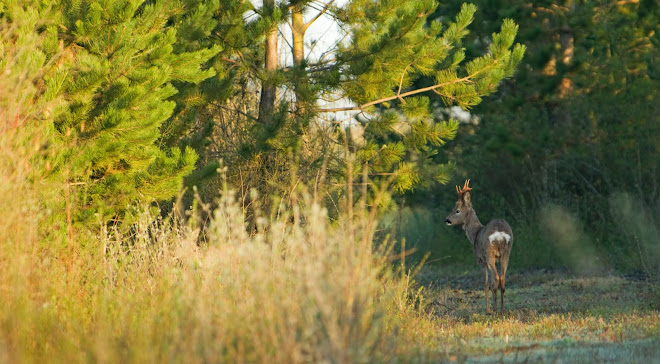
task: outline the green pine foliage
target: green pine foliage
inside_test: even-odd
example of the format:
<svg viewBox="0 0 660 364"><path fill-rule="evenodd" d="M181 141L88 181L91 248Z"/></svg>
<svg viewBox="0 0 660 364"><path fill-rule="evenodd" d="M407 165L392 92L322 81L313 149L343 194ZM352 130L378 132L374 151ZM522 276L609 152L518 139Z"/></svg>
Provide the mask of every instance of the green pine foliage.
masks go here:
<svg viewBox="0 0 660 364"><path fill-rule="evenodd" d="M365 106L358 122L365 130L366 144L352 145L351 150L359 151L354 170L361 170L366 163L371 180L395 179L398 192L431 185L432 181L447 181L452 165L437 156L438 149L455 135L459 123L439 117L437 113L438 105L428 97L432 93L445 95L445 103L469 108L480 102L482 97L493 92L501 80L512 75L513 69L523 56L524 47L512 44L518 28L511 22L506 22L493 39L493 51L466 65L463 40L477 7L466 4L453 21L445 23L428 18L437 8L436 1L352 1L339 7L331 7L327 13L347 31L347 41L339 44L333 59L316 60L304 59L301 65L282 66L273 72L265 72L263 66L265 35L274 23L286 28L295 8L302 7L307 20L319 11L312 2L286 1L276 3L275 9L253 8L241 1L201 2L191 0L185 2L191 11L175 21L181 37L177 44L180 49L193 49L215 45L223 48L208 63L217 74L197 85L181 85L174 117L169 119L163 128L163 143L169 147L190 145L203 157L198 163L199 170L212 171L219 157L250 172L228 177L242 184L252 183L277 185L289 180L291 171L313 177L323 165L331 169L330 174L341 180L347 175L346 164L330 140L343 138L342 122L329 136L315 133L329 133L322 120L328 115L319 106L319 99L340 97ZM276 85L279 99L265 122L257 117L257 103L249 94L258 94L260 86ZM203 178L211 178L206 188L212 196L219 185L217 175L195 172L188 184L204 184ZM419 87L414 83L422 77L434 77L439 83ZM303 166L289 166L285 159L291 155ZM329 164L321 161L331 155Z"/></svg>
<svg viewBox="0 0 660 364"><path fill-rule="evenodd" d="M502 80L512 76L516 66L523 58L525 46L513 43L519 28L511 19L504 20L499 33L493 33L489 49L482 55L465 62L465 49L462 41L469 33L468 28L473 21L477 7L471 4L464 4L453 21L444 24L432 16L437 6L436 1L353 1L346 7L342 18L351 30L351 42L340 49L339 53L346 75L342 87L346 96L360 105L372 117L359 119L365 125L365 138L371 140L360 162L370 164L374 177L396 175L394 187L400 193L419 187L429 187L431 181L447 182L453 165L437 157L438 148L457 134L458 122L452 119L444 120L435 112L440 106L430 100L428 94L439 96L446 106L455 105L468 109L480 103L483 97L493 93ZM419 79L434 80L433 84L419 83ZM374 145L382 146L377 150Z"/></svg>
<svg viewBox="0 0 660 364"><path fill-rule="evenodd" d="M174 1L64 1L47 4L10 5L2 17L10 20L24 12L41 12L48 15L42 27L45 40L38 54L46 54L56 66L43 77L43 102L62 95L50 120L49 148L53 151L45 178L56 179L64 177L70 196L66 204L78 207L71 213L76 222L104 222L111 218L123 218L124 212L134 203L169 199L181 190L183 177L193 170L197 155L189 148L170 148L159 144L161 126L172 114L176 105L171 99L177 92L174 82L198 83L214 75L215 71L201 66L220 50L216 48L203 48L189 52L174 52L178 33L170 24L174 16L181 13L181 3Z"/></svg>
<svg viewBox="0 0 660 364"><path fill-rule="evenodd" d="M498 158L508 167L495 171L488 159L469 161L473 169L495 176L500 183L511 186L524 178L528 181L515 187L534 208L548 201L565 203L571 200L587 202L591 205L604 202L603 197L617 190L633 192L651 206L658 205L657 172L660 161L657 157L658 114L656 105L660 96L657 76L659 7L651 2L623 3L600 1L555 8L531 7L522 2L512 1L506 6L508 16L512 13L526 30L520 37L530 46L532 56L525 59L514 87L508 83L497 97L498 103L484 103L475 110L484 122L473 142L468 140L469 149L486 147L490 150L499 150ZM482 15L489 20L482 25L492 28L501 18L504 11L491 8ZM515 170L526 158L531 167L522 175ZM476 42L471 52L482 52L483 45ZM639 159L646 161L641 169L630 162ZM547 174L546 182L540 183Z"/></svg>
<svg viewBox="0 0 660 364"><path fill-rule="evenodd" d="M242 15L253 7L249 2L237 0L210 1L194 0L185 0L182 5L185 11L176 13L172 21L177 32L177 42L173 45L176 53L195 52L206 49L216 49L215 54L204 62L205 66L214 71L214 75L206 78L201 82L181 82L176 79L173 83L180 92L173 98L177 103L173 117L166 120L162 128L161 142L171 147L192 147L199 155L204 155L210 143L214 124L213 115L215 105L224 103L237 92L236 86L247 67L239 61L239 55L248 61L257 56L247 47L253 43L256 37L255 30L246 28ZM200 168L207 164L203 160Z"/></svg>

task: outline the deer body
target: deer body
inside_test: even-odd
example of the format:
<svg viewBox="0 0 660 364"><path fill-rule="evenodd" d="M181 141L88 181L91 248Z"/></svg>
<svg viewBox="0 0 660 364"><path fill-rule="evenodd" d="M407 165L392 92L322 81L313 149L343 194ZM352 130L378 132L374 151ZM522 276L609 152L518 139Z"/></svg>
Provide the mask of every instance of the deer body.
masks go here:
<svg viewBox="0 0 660 364"><path fill-rule="evenodd" d="M459 198L452 213L448 215L445 221L448 225L461 225L467 236L473 245L474 253L477 261L481 268L484 277L486 308L486 312L490 313L489 300L489 290L493 295L493 308L497 311L497 291L501 291L501 299L500 312L504 312L505 276L508 265L509 257L513 243L513 233L511 227L505 220L499 219L492 220L484 226L479 220L472 206L468 179L461 190L457 185ZM498 273L496 264L499 260L500 266L500 272Z"/></svg>

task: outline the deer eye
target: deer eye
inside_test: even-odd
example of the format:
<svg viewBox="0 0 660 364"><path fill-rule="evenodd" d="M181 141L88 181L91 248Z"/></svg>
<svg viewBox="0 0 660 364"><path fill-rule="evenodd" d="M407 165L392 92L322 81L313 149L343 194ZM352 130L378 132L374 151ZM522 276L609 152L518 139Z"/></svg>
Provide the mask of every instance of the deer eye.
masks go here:
<svg viewBox="0 0 660 364"><path fill-rule="evenodd" d="M456 214L460 213L460 211L458 210L456 210Z"/></svg>

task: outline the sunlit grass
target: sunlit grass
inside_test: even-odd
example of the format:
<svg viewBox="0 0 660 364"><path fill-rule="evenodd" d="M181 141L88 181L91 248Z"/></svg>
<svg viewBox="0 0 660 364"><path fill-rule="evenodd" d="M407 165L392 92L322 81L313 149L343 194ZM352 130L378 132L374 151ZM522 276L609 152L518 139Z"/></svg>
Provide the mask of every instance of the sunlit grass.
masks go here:
<svg viewBox="0 0 660 364"><path fill-rule="evenodd" d="M407 321L419 320L419 313L408 299L408 276L395 275L387 262L387 246L374 245L366 223L343 220L332 227L324 209L310 202L309 209L270 220L262 217L258 231L248 235L243 210L226 190L204 239L198 240L199 231L144 213L129 235L111 230L99 236L79 235L60 249L38 243L39 229L32 225L34 240L4 240L0 248L0 259L4 269L0 273L3 301L0 307L0 353L10 361L63 361L157 362L168 361L204 362L209 361L238 362L364 362L376 359L387 360L403 355L408 349ZM4 199L1 209L9 213L11 208Z"/></svg>

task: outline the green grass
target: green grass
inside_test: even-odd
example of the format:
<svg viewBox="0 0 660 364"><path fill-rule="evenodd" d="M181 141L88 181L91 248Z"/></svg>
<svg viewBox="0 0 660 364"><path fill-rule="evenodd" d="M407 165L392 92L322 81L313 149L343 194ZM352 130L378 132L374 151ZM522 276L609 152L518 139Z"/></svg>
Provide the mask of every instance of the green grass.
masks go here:
<svg viewBox="0 0 660 364"><path fill-rule="evenodd" d="M457 226L448 226L443 222L451 205L444 208L428 209L423 207L405 208L399 211L391 212L384 217L383 224L386 228L395 229L397 239L406 239L406 247L415 249L416 253L411 256L408 260L417 262L421 261L425 254L429 254L428 262L433 264L456 267L460 269L474 264L474 259L470 242L461 228ZM539 229L538 225L510 221L514 229L514 248L511 254L511 259L517 262L519 268L527 268L532 269L542 267L572 266L568 256L561 255L561 247L557 247L556 240L551 239ZM483 224L496 216L479 215ZM575 256L581 250L575 250L570 257ZM518 243L526 249L517 249Z"/></svg>
<svg viewBox="0 0 660 364"><path fill-rule="evenodd" d="M644 271L652 276L660 277L660 246L658 239L660 225L650 210L634 204L629 195L618 192L612 196L612 210L617 218L614 224L589 225L582 222L577 215L560 206L548 205L536 211L529 211L519 214L518 219L494 213L480 213L477 206L477 212L483 224L496 217L504 217L512 225L514 236L514 246L511 253L511 259L518 269L563 268L577 274L589 275L606 273L613 268L621 272ZM444 221L449 207L429 208L416 205L388 213L383 219L382 226L395 232L396 239L406 241L406 248L415 249L415 253L406 259L412 262L419 262L428 253L427 262L459 269L472 266L474 262L471 244L460 227L445 225Z"/></svg>
<svg viewBox="0 0 660 364"><path fill-rule="evenodd" d="M485 315L485 303L481 273L475 260L470 243L460 228L443 226L444 211L419 208L406 208L390 216L383 222L387 226L400 226L398 237L406 239L406 248L415 248L416 252L406 259L418 262L424 254L429 254L428 263L416 277L421 287L426 316L431 323L417 334L420 351L420 361L497 362L657 362L660 354L660 289L658 285L657 236L653 220L648 217L644 219L625 209L621 213L632 221L626 224L630 237L611 230L607 241L599 241L570 213L556 206L549 206L530 222L512 221L515 238L507 279L506 303L507 309L504 315ZM638 245L631 245L630 236L639 238ZM640 256L645 258L646 265L640 265ZM651 283L645 279L649 276L656 281ZM480 216L485 221L491 216Z"/></svg>
<svg viewBox="0 0 660 364"><path fill-rule="evenodd" d="M598 358L611 362L623 357L636 362L651 362L660 356L660 298L657 287L644 281L616 276L577 277L561 271L543 271L511 272L507 274L506 311L504 315L486 315L482 280L475 262L474 268L459 275L454 268L448 272L439 267L425 267L419 277L429 304L426 309L430 319L434 320L438 334L426 343L429 352L435 352L436 358L472 362L488 361L523 362L532 361L569 362L583 358L592 361Z"/></svg>

